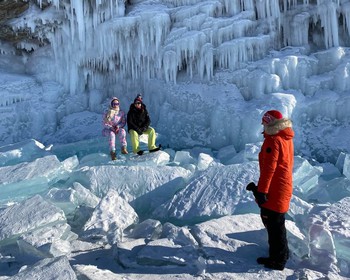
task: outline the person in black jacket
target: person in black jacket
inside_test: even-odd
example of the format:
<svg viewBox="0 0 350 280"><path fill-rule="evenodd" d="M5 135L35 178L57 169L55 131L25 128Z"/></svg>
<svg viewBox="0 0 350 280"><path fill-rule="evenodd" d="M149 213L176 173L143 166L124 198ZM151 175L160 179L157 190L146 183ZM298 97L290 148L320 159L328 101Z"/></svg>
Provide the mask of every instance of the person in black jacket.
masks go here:
<svg viewBox="0 0 350 280"><path fill-rule="evenodd" d="M154 129L150 125L151 121L147 110L145 105L142 100L142 96L139 94L131 105L129 110L127 116L128 131L130 135L133 153L141 155L145 152L142 150L140 150L139 143L139 136L143 134L148 134L148 146L149 152L155 152L160 150L161 146L157 147L155 144L156 140L156 134Z"/></svg>

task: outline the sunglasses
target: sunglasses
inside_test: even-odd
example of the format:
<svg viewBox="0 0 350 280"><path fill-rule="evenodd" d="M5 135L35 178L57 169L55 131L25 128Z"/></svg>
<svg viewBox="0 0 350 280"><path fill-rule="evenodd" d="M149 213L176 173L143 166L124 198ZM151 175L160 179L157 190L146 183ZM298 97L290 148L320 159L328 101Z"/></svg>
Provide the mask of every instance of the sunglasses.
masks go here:
<svg viewBox="0 0 350 280"><path fill-rule="evenodd" d="M142 103L140 102L135 102L135 105L140 105Z"/></svg>
<svg viewBox="0 0 350 280"><path fill-rule="evenodd" d="M119 102L114 102L113 101L112 106L119 106Z"/></svg>

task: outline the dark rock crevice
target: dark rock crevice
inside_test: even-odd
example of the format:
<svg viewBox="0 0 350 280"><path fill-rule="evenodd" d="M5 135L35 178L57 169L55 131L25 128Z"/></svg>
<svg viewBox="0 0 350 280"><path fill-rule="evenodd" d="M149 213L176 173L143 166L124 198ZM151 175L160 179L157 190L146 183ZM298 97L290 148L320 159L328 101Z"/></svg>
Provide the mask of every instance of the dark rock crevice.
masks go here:
<svg viewBox="0 0 350 280"><path fill-rule="evenodd" d="M27 27L19 29L14 29L9 23L10 20L14 19L19 17L30 8L30 5L39 5L34 1L30 1L20 0L16 1L10 0L0 0L0 41L11 43L14 47L18 49L20 45L19 43L27 43L39 46L42 46L49 43L47 39L40 36L41 30L46 27L38 25L37 31L33 33L31 29ZM41 8L43 10L49 6L49 2L43 0Z"/></svg>

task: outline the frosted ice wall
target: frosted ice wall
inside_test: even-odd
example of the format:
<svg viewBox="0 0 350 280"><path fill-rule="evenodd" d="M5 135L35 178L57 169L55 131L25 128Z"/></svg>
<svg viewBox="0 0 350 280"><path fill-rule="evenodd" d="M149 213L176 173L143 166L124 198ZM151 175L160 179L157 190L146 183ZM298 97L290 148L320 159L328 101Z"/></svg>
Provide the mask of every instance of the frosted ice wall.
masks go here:
<svg viewBox="0 0 350 280"><path fill-rule="evenodd" d="M89 74L86 70L89 65L85 60L93 53L99 57L100 53L106 51L103 45L96 44L97 39L97 35L100 31L99 28L104 23L124 15L125 11L124 1L108 1L99 0L95 1L55 1L54 5L64 13L67 20L64 22L61 30L56 30L51 39L57 65L57 79L62 82L71 93L79 91L86 87L89 80ZM104 57L100 58L98 63L90 62L92 67L97 74L101 69L106 72L109 68L105 65L111 65L111 62L107 61ZM94 89L94 84L89 86ZM122 28L119 32L123 32Z"/></svg>
<svg viewBox="0 0 350 280"><path fill-rule="evenodd" d="M37 15L42 20L48 20L50 15L59 20L50 39L57 65L51 66L51 53L41 48L31 53L25 66L28 73L35 76L34 85L27 95L12 93L9 81L0 87L8 95L1 104L8 111L9 104L31 102L31 106L25 106L25 117L12 114L18 120L15 125L9 125L11 117L3 118L0 124L8 134L2 138L8 143L31 136L33 130L41 132L34 138L38 138L61 129L61 136L53 139L64 139L64 125L72 125L66 115L88 111L96 113L91 119L99 118L105 99L115 93L121 99L122 105L126 107L137 91L143 90L146 103L152 113L152 123L160 134L172 140L168 145L184 147L196 145L207 145L216 149L233 144L237 150L258 139L260 115L267 107L274 106L293 118L296 132L303 135L303 142L297 143L308 154L313 147L325 159L329 159L330 148L323 142L320 148L312 144L320 141L331 142L331 132L325 132L321 140L309 135L321 125L315 121L320 116L329 123L329 131L334 132L334 128L347 129L345 122L348 116L350 81L349 23L350 1L244 0L237 1L221 0L204 1L194 0L171 0L119 1L79 1L62 0L49 2L54 5L42 11L37 7L28 25L33 31L41 27L33 20ZM59 81L66 88L51 94L47 89L56 90L56 86L46 86L47 79ZM41 97L49 100L44 122L40 120ZM245 123L243 110L253 112L252 123ZM333 155L338 156L340 149L350 147L344 139ZM194 122L184 125L182 119L176 121L179 115ZM17 20L15 26L23 28L24 21ZM75 136L67 137L63 141L76 140ZM49 57L50 61L41 60L38 56ZM1 46L1 52L9 53L8 49ZM58 78L50 74L54 67ZM31 92L40 94L36 100ZM35 120L31 119L31 112L35 112ZM224 104L220 104L219 97L224 99ZM17 135L9 141L11 133ZM233 115L239 121L232 122ZM33 82L23 81L26 86ZM211 112L211 118L205 112ZM173 131L179 132L173 137ZM92 135L87 132L84 137ZM67 89L71 95L66 95Z"/></svg>
<svg viewBox="0 0 350 280"><path fill-rule="evenodd" d="M58 79L71 93L84 91L86 89L100 88L107 84L112 84L127 80L137 81L157 78L170 82L176 82L180 73L184 73L191 79L196 76L203 80L211 80L216 69L239 69L245 66L246 62L258 60L267 54L269 50L286 46L308 46L312 44L326 48L340 46L338 20L343 18L343 27L348 37L349 31L349 20L350 10L348 1L319 1L311 3L307 0L300 1L292 0L262 0L258 1L250 0L231 1L227 0L208 1L188 0L170 0L154 1L149 5L148 0L139 5L130 5L126 7L124 1L95 1L91 0L83 1L51 1L65 16L66 20L61 29L56 31L51 39L58 65Z"/></svg>
<svg viewBox="0 0 350 280"><path fill-rule="evenodd" d="M288 46L296 46L326 48L341 46L350 42L350 4L348 0L317 1L277 0L242 0L238 1L222 0L209 1L187 0L132 1L116 0L89 0L83 1L61 0L48 0L44 3L51 3L62 16L63 24L49 37L56 57L57 78L72 94L126 81L143 81L156 78L175 83L182 72L191 79L198 76L202 80L212 80L216 70L227 69L233 70L244 68L247 62L261 59L272 49L278 49ZM29 27L33 32L37 31L34 18L16 23L17 27ZM43 0L34 0L41 8ZM42 21L52 20L40 15ZM36 47L21 45L29 50Z"/></svg>

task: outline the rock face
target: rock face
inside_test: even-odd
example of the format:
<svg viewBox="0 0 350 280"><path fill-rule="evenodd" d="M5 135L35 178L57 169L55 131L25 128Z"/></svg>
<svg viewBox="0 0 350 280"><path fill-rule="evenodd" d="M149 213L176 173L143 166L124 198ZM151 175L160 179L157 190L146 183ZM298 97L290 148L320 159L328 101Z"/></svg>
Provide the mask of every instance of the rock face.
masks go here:
<svg viewBox="0 0 350 280"><path fill-rule="evenodd" d="M9 23L10 20L18 17L22 14L29 9L30 5L37 5L36 2L21 0L16 1L12 0L0 0L0 41L16 44L20 42L25 42L38 45L42 45L45 44L45 39L44 41L37 36L37 34L31 32L30 28L25 28L17 30L14 30ZM46 9L49 5L47 1L42 1L41 9Z"/></svg>
<svg viewBox="0 0 350 280"><path fill-rule="evenodd" d="M0 23L3 24L8 20L16 17L28 9L29 5L29 1L22 1L4 0L0 0Z"/></svg>
<svg viewBox="0 0 350 280"><path fill-rule="evenodd" d="M0 0L0 39L9 42L17 42L19 41L28 35L28 33L23 31L15 32L10 26L6 24L8 20L12 19L17 17L24 12L29 8L29 2L25 1L2 0Z"/></svg>

